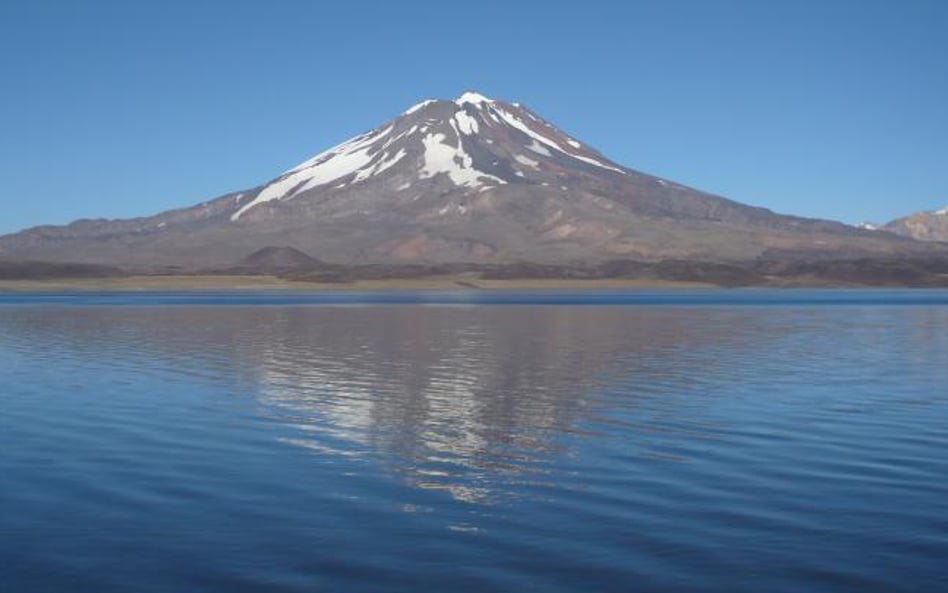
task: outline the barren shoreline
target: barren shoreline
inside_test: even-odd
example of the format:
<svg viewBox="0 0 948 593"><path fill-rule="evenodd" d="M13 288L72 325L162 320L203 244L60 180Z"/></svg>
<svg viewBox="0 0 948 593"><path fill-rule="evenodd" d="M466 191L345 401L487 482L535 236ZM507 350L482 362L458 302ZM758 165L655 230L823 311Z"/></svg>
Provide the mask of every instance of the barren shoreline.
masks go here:
<svg viewBox="0 0 948 593"><path fill-rule="evenodd" d="M657 289L705 289L718 287L710 283L660 280L656 279L516 279L488 280L462 275L407 279L379 279L332 283L325 283L282 279L274 276L250 275L245 276L199 275L176 276L132 276L111 278L0 280L0 292L57 292L90 291L142 292L151 291L241 291L264 290L289 291L379 291L402 290L496 290L511 289L532 290Z"/></svg>

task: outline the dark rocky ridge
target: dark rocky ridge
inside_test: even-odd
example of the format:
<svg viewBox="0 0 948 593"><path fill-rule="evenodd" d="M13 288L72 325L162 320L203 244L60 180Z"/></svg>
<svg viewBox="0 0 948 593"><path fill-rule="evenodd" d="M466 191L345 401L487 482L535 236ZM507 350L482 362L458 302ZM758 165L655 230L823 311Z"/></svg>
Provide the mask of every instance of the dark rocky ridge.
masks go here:
<svg viewBox="0 0 948 593"><path fill-rule="evenodd" d="M19 261L6 261L0 260L0 280L38 280L61 279L97 279L119 277L126 274L121 268L101 265L63 262Z"/></svg>
<svg viewBox="0 0 948 593"><path fill-rule="evenodd" d="M476 287L479 280L623 280L702 283L722 287L813 287L836 286L869 287L948 287L948 257L944 258L890 259L853 259L791 262L775 260L763 260L744 262L713 262L686 260L665 260L654 262L631 260L616 260L593 263L556 264L520 263L496 264L421 264L345 266L328 265L318 270L290 273L286 277L301 281L328 283L349 283L362 280L413 279L467 275L467 286Z"/></svg>
<svg viewBox="0 0 948 593"><path fill-rule="evenodd" d="M342 285L363 281L385 281L447 279L459 287L476 288L484 281L599 281L604 280L650 282L659 285L667 282L699 283L722 287L820 287L841 286L864 287L948 287L948 257L853 258L843 259L763 259L739 262L681 260L642 261L638 260L613 260L598 262L545 263L529 262L485 263L421 263L348 265L324 263L293 249L272 246L251 254L242 265L205 270L191 274L196 277L241 275L272 276L292 281ZM112 267L73 263L0 261L0 280L80 280L128 277L128 272ZM157 276L180 275L180 271L162 270Z"/></svg>

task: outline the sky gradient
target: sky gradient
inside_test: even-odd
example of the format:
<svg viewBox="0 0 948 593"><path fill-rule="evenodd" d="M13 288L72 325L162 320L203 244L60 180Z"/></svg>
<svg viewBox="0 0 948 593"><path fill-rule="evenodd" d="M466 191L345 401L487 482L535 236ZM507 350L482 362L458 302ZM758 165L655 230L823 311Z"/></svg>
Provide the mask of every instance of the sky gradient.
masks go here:
<svg viewBox="0 0 948 593"><path fill-rule="evenodd" d="M453 98L468 89L523 104L621 164L747 203L784 213L841 220L883 222L911 212L948 206L948 2L941 0L701 0L545 2L396 2L223 1L1 0L0 9L0 174L0 234L40 224L63 224L79 218L125 218L191 205L231 191L254 187L328 147L382 123L425 97Z"/></svg>

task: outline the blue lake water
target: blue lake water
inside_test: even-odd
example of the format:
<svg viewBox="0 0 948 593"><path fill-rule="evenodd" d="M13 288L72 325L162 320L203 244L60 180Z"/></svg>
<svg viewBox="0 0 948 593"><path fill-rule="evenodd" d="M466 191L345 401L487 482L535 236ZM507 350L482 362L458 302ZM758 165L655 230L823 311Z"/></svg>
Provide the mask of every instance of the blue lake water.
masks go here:
<svg viewBox="0 0 948 593"><path fill-rule="evenodd" d="M0 295L0 591L188 592L299 591L497 591L880 592L948 590L948 291L773 291L737 290L704 292L287 294L269 293Z"/></svg>

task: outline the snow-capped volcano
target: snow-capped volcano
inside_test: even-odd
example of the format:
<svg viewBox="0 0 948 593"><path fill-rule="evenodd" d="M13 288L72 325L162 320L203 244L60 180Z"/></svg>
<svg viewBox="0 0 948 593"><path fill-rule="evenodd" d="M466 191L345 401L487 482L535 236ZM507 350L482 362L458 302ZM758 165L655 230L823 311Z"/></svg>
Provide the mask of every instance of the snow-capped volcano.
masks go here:
<svg viewBox="0 0 948 593"><path fill-rule="evenodd" d="M886 254L921 248L911 241L885 233L862 231L840 223L779 215L709 194L619 165L519 104L493 99L476 92L467 92L452 100L431 99L417 103L383 125L321 152L256 188L235 192L195 206L130 220L83 220L64 227L39 227L0 238L0 258L106 263L116 265L197 268L231 265L269 245L293 248L322 261L335 263L412 262L547 262L648 259L744 260L787 253Z"/></svg>
<svg viewBox="0 0 948 593"><path fill-rule="evenodd" d="M518 104L510 104L490 99L476 92L466 92L453 101L427 100L414 105L393 121L323 152L294 167L266 186L252 199L241 204L231 217L235 222L259 205L276 200L289 200L315 191L342 190L368 182L384 183L414 172L415 182L444 179L466 194L486 190L510 183L519 184L550 182L570 168L595 168L593 172L626 175L626 171L558 130ZM418 192L410 181L401 181L387 190L391 193Z"/></svg>

